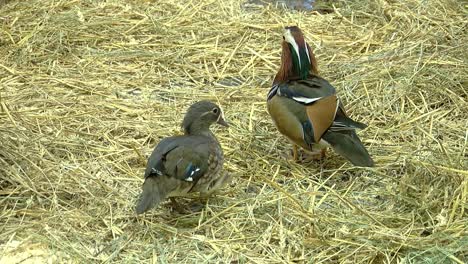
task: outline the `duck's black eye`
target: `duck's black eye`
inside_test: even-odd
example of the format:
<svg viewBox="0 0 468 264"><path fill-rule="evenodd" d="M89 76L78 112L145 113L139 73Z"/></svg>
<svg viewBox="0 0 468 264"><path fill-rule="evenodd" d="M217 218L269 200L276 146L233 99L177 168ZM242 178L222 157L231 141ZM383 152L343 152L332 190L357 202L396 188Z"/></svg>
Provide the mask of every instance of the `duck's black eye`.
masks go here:
<svg viewBox="0 0 468 264"><path fill-rule="evenodd" d="M283 35L283 40L285 40L285 37Z"/></svg>
<svg viewBox="0 0 468 264"><path fill-rule="evenodd" d="M218 114L219 111L218 108L213 108L212 112L215 114Z"/></svg>

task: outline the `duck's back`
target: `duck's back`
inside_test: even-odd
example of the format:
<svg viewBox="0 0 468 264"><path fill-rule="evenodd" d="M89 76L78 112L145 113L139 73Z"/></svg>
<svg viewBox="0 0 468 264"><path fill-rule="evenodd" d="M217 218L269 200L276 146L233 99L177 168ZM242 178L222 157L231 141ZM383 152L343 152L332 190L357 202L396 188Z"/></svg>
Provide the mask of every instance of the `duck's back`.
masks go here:
<svg viewBox="0 0 468 264"><path fill-rule="evenodd" d="M143 212L156 205L166 197L183 195L192 192L209 193L223 186L225 182L224 175L220 174L223 164L223 152L218 142L214 136L210 135L185 135L183 136L175 136L166 138L160 141L149 158L145 172L145 182L143 186L143 193L139 204L137 207L137 212Z"/></svg>

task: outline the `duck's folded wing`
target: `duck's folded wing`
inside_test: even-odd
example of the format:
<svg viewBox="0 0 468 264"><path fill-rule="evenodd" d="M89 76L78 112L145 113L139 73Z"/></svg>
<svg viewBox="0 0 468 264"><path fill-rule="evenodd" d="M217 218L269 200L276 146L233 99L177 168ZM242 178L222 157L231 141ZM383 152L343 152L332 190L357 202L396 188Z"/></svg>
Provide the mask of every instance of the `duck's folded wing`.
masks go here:
<svg viewBox="0 0 468 264"><path fill-rule="evenodd" d="M329 82L322 78L316 76L312 76L307 79L303 80L292 80L284 84L278 85L282 88L287 87L289 91L296 101L307 104L309 103L313 103L315 98L321 98L330 96L336 94L336 90Z"/></svg>
<svg viewBox="0 0 468 264"><path fill-rule="evenodd" d="M163 175L188 182L196 182L206 171L208 166L209 148L209 141L204 137L191 136L189 137L174 137L165 139L161 141L150 156L145 173L145 178L153 176Z"/></svg>
<svg viewBox="0 0 468 264"><path fill-rule="evenodd" d="M333 123L339 106L339 102L335 94L335 89L326 81L317 77L312 79L296 81L278 85L276 93L277 96L284 97L303 105L309 121L312 132L312 140L305 139L306 142L311 141L316 143L319 142L322 136ZM303 135L307 135L307 130Z"/></svg>
<svg viewBox="0 0 468 264"><path fill-rule="evenodd" d="M159 204L162 201L172 192L182 188L188 187L193 188L201 177L206 173L208 167L209 147L209 142L203 137L170 137L161 141L150 156L145 173L145 181L142 188L143 190L139 201L136 208L136 212L140 214Z"/></svg>

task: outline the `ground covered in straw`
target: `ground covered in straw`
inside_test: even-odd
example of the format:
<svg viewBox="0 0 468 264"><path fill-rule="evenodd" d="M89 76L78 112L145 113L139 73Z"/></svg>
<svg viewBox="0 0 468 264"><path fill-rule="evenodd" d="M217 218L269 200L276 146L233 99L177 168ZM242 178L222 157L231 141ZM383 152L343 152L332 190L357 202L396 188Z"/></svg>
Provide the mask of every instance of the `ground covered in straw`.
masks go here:
<svg viewBox="0 0 468 264"><path fill-rule="evenodd" d="M468 181L467 148L468 133L467 50L467 11L463 1L450 0L434 1L335 1L321 12L286 11L272 7L255 7L236 0L82 1L4 1L0 7L0 250L1 262L65 261L186 263L203 262L244 263L457 263L468 262ZM266 94L279 63L282 26L299 24L317 55L320 73L335 85L353 118L370 124L360 135L378 165L371 169L354 167L331 151L324 162L297 164L290 160L290 145L275 129L266 111ZM210 199L202 211L191 214L174 213L167 204L141 217L135 217L134 208L140 189L146 158L160 138L180 133L179 125L187 106L199 99L210 99L221 104L231 125L229 129L214 129L225 151L227 169L235 177L233 185ZM182 204L191 205L192 199L181 199Z"/></svg>

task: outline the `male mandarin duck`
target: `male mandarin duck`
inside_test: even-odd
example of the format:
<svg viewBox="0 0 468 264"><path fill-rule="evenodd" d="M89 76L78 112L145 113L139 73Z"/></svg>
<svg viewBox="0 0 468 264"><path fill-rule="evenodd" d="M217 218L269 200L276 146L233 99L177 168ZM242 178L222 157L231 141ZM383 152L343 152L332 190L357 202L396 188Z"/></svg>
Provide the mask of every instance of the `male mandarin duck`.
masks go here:
<svg viewBox="0 0 468 264"><path fill-rule="evenodd" d="M190 106L183 120L182 125L184 131L184 135L168 137L161 140L152 153L148 160L146 170L144 175L145 179L143 184L141 197L136 209L138 215L156 206L168 197L181 196L193 192L199 192L203 195L209 195L214 191L223 187L230 181L230 176L226 173L222 173L223 161L224 158L222 149L218 141L214 135L210 130L210 126L215 123L228 127L228 125L224 119L222 111L220 107L213 103L208 101L200 101Z"/></svg>
<svg viewBox="0 0 468 264"><path fill-rule="evenodd" d="M293 152L294 160L298 159L297 147L299 146L320 156L321 159L325 154L326 147L331 146L336 152L350 161L353 165L370 167L375 164L354 130L366 128L365 124L353 120L348 117L343 105L337 96L335 88L326 80L318 76L317 63L314 55L310 47L306 42L300 29L295 26L285 28L283 36L281 61L281 65L267 98L267 105L268 111L279 131L293 143Z"/></svg>

